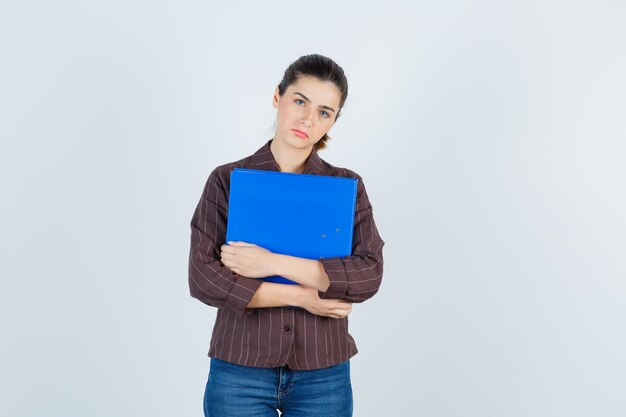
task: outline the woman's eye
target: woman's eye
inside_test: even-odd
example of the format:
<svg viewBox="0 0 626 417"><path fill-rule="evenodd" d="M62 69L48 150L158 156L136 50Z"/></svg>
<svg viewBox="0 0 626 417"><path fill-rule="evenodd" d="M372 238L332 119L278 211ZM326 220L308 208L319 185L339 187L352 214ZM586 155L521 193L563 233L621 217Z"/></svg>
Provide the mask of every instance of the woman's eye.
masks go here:
<svg viewBox="0 0 626 417"><path fill-rule="evenodd" d="M322 114L323 117L328 118L329 116L328 112L324 111L321 111L320 114Z"/></svg>
<svg viewBox="0 0 626 417"><path fill-rule="evenodd" d="M300 99L296 99L295 102L298 104L300 104L300 101L303 105L304 104L304 100Z"/></svg>

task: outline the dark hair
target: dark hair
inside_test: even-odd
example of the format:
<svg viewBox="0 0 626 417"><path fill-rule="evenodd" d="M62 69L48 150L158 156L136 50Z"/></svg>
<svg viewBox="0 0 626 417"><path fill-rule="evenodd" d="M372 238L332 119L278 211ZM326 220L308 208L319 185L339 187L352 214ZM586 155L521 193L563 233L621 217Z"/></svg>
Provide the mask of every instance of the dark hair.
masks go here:
<svg viewBox="0 0 626 417"><path fill-rule="evenodd" d="M340 112L348 96L348 85L346 77L342 68L330 58L317 54L311 54L302 56L292 63L285 71L283 78L278 86L279 94L281 98L289 86L297 82L300 77L307 76L315 77L321 81L330 81L337 87L341 94L339 108L335 117L336 121L340 115ZM326 143L330 138L326 133L315 145L315 150L326 148Z"/></svg>

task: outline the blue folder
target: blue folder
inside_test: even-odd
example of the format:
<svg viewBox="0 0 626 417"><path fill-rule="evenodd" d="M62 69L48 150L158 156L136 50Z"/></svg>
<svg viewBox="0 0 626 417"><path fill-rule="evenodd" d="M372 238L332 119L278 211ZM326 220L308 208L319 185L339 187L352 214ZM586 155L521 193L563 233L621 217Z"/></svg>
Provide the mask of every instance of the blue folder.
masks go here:
<svg viewBox="0 0 626 417"><path fill-rule="evenodd" d="M226 241L242 241L256 244L272 252L310 259L341 257L351 255L358 179L235 168L231 173L231 178L227 225ZM298 284L281 276L264 277L265 281L288 284Z"/></svg>

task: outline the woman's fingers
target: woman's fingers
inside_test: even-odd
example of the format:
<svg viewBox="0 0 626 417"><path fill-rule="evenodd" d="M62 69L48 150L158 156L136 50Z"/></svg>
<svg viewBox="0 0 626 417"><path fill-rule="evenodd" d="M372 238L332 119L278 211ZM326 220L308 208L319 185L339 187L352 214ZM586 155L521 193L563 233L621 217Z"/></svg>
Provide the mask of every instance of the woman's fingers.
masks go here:
<svg viewBox="0 0 626 417"><path fill-rule="evenodd" d="M256 244L248 243L249 242L234 241L230 241L229 243L228 241L228 246L250 247L258 246Z"/></svg>
<svg viewBox="0 0 626 417"><path fill-rule="evenodd" d="M239 275L243 275L238 267L236 263L228 259L222 259L222 264L228 268L233 272Z"/></svg>
<svg viewBox="0 0 626 417"><path fill-rule="evenodd" d="M350 313L351 312L347 311L342 313L338 312L329 314L329 318L330 317L338 319L347 317Z"/></svg>
<svg viewBox="0 0 626 417"><path fill-rule="evenodd" d="M302 305L306 310L315 315L339 319L347 317L352 312L352 303L344 300L336 299L321 299L318 294L318 290L311 289L306 287L302 287L307 295L309 296L304 304Z"/></svg>
<svg viewBox="0 0 626 417"><path fill-rule="evenodd" d="M230 260L235 259L235 255L234 255L231 253L222 252L222 254L220 256L221 259L226 259Z"/></svg>
<svg viewBox="0 0 626 417"><path fill-rule="evenodd" d="M327 300L332 302L327 306L327 311L326 315L333 318L345 318L351 313L352 309L352 303L346 302L342 300Z"/></svg>
<svg viewBox="0 0 626 417"><path fill-rule="evenodd" d="M332 309L345 310L351 310L352 308L352 304L350 303L343 302L339 302L337 303L331 307Z"/></svg>
<svg viewBox="0 0 626 417"><path fill-rule="evenodd" d="M227 245L221 245L220 250L221 254L230 253L234 252L234 248L231 247Z"/></svg>

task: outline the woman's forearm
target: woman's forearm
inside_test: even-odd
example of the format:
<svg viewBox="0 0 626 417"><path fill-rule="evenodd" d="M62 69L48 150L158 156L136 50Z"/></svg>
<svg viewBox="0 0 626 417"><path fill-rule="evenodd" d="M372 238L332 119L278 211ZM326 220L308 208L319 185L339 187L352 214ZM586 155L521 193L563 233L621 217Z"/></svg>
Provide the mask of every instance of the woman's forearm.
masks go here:
<svg viewBox="0 0 626 417"><path fill-rule="evenodd" d="M267 282L263 282L247 306L247 308L281 307L288 306L294 306L301 307L313 314L320 316L334 318L338 319L347 317L352 310L352 304L343 300L331 299L320 299L319 295L317 290L299 285L279 284Z"/></svg>
<svg viewBox="0 0 626 417"><path fill-rule="evenodd" d="M247 306L247 308L279 307L290 306L299 306L302 301L302 288L298 285L292 285L267 282L263 282Z"/></svg>
<svg viewBox="0 0 626 417"><path fill-rule="evenodd" d="M296 282L307 287L316 289L323 292L327 290L330 284L329 278L325 271L321 262L314 260L279 254L272 254L272 268L275 272L275 275L279 275Z"/></svg>

